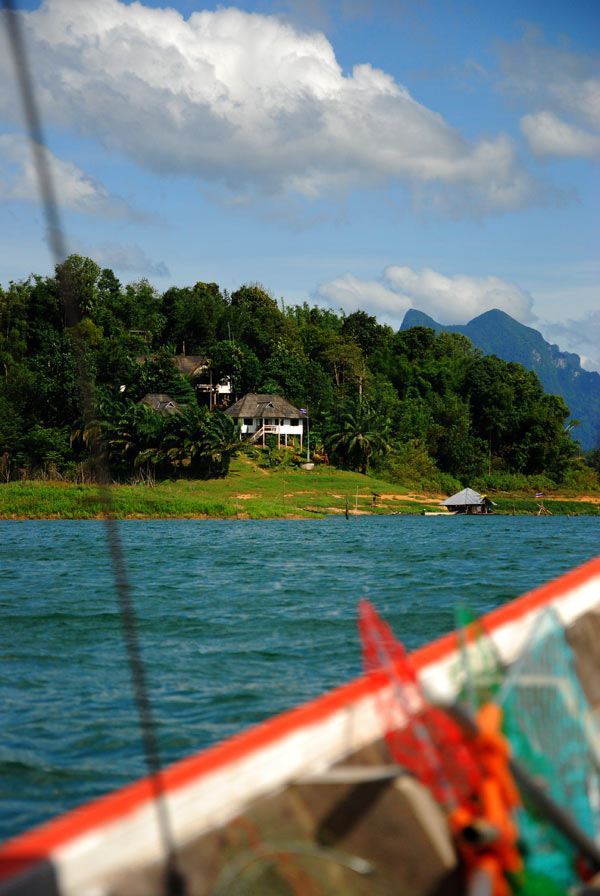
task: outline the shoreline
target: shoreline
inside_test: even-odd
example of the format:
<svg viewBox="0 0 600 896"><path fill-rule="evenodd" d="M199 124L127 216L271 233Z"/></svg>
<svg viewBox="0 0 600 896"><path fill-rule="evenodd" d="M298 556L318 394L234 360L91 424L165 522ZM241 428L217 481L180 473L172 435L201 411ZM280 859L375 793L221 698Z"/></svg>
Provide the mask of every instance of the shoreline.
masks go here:
<svg viewBox="0 0 600 896"><path fill-rule="evenodd" d="M209 520L280 519L311 519L339 516L420 515L424 513L444 514L439 505L446 496L438 491L429 491L414 485L398 484L361 474L327 468L316 469L310 472L287 468L263 468L239 461L226 478L206 480L173 480L116 484L111 487L111 501L114 518L127 520L178 519ZM73 483L62 480L23 480L0 484L0 520L105 519L104 506L97 484ZM495 501L494 515L537 515L541 503L551 515L600 515L600 492L575 495L546 493L541 501L525 493L491 491L487 494Z"/></svg>
<svg viewBox="0 0 600 896"><path fill-rule="evenodd" d="M523 516L552 516L561 517L600 516L600 497L589 500L562 497L553 500L561 504L576 505L567 509L553 509L553 501L546 501L547 514L540 514L536 511L519 507L515 500L515 510L505 509L488 514L460 514L425 511L432 506L431 502L423 502L422 509L406 510L386 510L348 509L348 519L357 517L406 516ZM280 513L269 515L254 515L249 512L242 512L237 515L222 515L202 513L174 513L162 514L142 513L116 514L113 518L119 521L182 520L199 521L228 521L317 520L333 517L337 518L345 516L345 509L330 508L328 512L306 508L302 512ZM105 513L87 514L64 514L60 512L50 512L43 514L4 514L0 511L0 521L99 521L107 518Z"/></svg>

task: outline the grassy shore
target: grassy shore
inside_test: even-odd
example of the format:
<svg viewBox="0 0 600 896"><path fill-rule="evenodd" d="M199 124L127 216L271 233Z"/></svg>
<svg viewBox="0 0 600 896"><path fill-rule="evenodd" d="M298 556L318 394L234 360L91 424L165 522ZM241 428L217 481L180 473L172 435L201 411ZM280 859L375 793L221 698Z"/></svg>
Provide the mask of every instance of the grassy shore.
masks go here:
<svg viewBox="0 0 600 896"><path fill-rule="evenodd" d="M117 485L112 490L116 516L123 519L176 518L260 519L273 518L311 518L345 513L347 505L349 514L413 514L428 510L438 510L443 495L414 493L405 487L368 476L321 466L309 471L287 467L263 468L247 458L234 459L228 478L219 480L162 482L150 487L146 485ZM92 519L101 516L101 504L97 487L54 481L27 481L0 484L0 519ZM587 501L556 497L545 498L545 506L553 514L600 514L600 496L591 496ZM536 513L539 503L526 496L491 495L498 505L496 511L505 514Z"/></svg>

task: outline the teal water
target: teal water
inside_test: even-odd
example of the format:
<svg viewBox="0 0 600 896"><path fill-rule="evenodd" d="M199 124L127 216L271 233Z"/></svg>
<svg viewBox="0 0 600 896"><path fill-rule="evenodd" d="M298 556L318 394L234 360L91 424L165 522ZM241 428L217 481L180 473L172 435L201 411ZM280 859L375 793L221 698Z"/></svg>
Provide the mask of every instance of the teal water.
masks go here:
<svg viewBox="0 0 600 896"><path fill-rule="evenodd" d="M477 612L486 611L582 563L600 551L600 519L592 517L514 517L456 518L392 516L298 521L133 521L120 524L133 592L163 762L171 762L360 674L360 649L355 622L356 600L368 595L409 649L452 629L454 601L466 598ZM102 522L54 521L0 521L0 703L2 714L0 741L0 840L142 775L145 770L104 531Z"/></svg>

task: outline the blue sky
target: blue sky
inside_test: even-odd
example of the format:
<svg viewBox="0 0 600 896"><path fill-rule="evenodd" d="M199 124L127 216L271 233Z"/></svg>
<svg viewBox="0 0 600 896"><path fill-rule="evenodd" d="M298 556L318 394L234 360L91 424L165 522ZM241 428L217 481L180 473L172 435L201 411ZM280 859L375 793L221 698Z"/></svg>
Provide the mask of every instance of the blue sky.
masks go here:
<svg viewBox="0 0 600 896"><path fill-rule="evenodd" d="M596 0L510 0L481 2L390 0L245 0L234 6L107 0L21 0L20 5L69 247L113 269L124 283L146 277L159 289L211 280L230 291L254 281L288 304L306 301L350 312L359 307L398 328L408 307L417 307L445 323L462 323L492 307L500 307L566 350L579 352L586 367L600 370L600 263L598 249L598 162L600 158L600 6ZM0 284L53 271L4 32L0 36Z"/></svg>

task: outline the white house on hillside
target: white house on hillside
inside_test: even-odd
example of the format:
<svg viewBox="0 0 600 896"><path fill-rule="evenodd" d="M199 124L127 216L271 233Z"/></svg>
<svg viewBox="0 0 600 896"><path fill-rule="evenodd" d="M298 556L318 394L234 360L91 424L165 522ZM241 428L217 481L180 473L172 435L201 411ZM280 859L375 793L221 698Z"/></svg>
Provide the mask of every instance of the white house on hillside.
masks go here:
<svg viewBox="0 0 600 896"><path fill-rule="evenodd" d="M299 437L301 450L303 439L303 422L305 415L284 398L275 394L262 394L248 393L224 411L235 419L241 439L244 435L249 435L256 441L262 438L262 444L265 445L265 435L272 434L277 435L279 448L283 437L285 446L288 446L288 437Z"/></svg>

